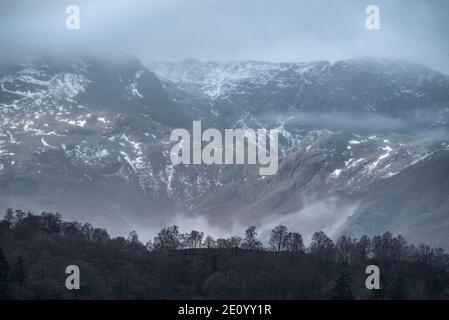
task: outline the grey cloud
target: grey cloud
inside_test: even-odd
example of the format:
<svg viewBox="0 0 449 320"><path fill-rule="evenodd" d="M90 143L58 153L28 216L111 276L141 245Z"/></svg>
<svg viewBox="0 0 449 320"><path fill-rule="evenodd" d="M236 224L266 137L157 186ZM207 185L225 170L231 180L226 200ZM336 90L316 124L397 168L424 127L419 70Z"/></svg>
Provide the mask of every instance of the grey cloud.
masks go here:
<svg viewBox="0 0 449 320"><path fill-rule="evenodd" d="M0 38L3 46L12 54L48 51L52 52L89 51L112 54L131 53L144 60L179 60L190 57L206 60L252 60L285 61L336 60L360 56L376 56L401 58L424 63L449 74L449 44L447 40L449 22L446 18L449 6L446 0L349 0L345 1L315 0L162 0L140 1L136 0L28 1L18 0L14 1L3 1L0 5ZM65 7L69 4L78 4L81 10L81 31L67 31L64 25ZM378 4L381 10L381 31L368 31L364 26L366 16L365 9L368 4Z"/></svg>

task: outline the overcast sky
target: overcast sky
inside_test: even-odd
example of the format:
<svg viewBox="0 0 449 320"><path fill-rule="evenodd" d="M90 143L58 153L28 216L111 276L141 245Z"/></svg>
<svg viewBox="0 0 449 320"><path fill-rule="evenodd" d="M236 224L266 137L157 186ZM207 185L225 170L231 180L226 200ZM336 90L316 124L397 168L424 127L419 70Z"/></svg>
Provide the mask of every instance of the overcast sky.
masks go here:
<svg viewBox="0 0 449 320"><path fill-rule="evenodd" d="M449 74L449 1L445 0L294 0L89 0L82 1L47 0L2 0L0 4L0 50L15 54L46 51L90 51L100 53L120 54L125 53L136 55L143 60L181 60L187 58L195 58L203 60L248 60L287 61L334 60L363 56L375 56L401 58L423 63ZM65 7L70 4L78 5L81 12L81 29L77 31L65 29ZM373 3L380 7L380 30L370 31L365 28L366 6Z"/></svg>

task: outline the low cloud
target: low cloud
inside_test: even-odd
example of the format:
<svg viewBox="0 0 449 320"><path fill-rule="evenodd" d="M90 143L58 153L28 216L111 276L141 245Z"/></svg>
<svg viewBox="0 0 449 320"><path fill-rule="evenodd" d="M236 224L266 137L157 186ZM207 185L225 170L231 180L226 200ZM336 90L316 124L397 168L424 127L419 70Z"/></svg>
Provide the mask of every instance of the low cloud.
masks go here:
<svg viewBox="0 0 449 320"><path fill-rule="evenodd" d="M305 243L308 244L314 232L319 231L324 231L329 237L338 237L341 228L349 217L353 215L358 208L358 204L349 204L343 203L336 197L312 201L302 209L296 212L281 216L266 217L260 224L260 234L262 239L267 242L269 238L271 229L279 225L284 225L288 227L289 231L299 232L303 237Z"/></svg>

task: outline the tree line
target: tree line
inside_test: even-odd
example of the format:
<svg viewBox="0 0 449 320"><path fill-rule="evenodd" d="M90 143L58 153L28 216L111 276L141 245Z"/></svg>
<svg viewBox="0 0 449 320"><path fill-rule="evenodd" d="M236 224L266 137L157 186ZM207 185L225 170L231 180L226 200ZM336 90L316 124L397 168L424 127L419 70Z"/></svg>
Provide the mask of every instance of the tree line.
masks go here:
<svg viewBox="0 0 449 320"><path fill-rule="evenodd" d="M134 230L126 237L110 237L106 230L84 223L63 221L61 215L45 212L39 215L9 208L0 224L0 299L110 299L144 298L149 299L205 299L209 298L248 299L404 299L449 298L449 255L442 249L421 245L408 244L404 237L387 232L382 235L372 237L364 236L356 239L349 236L342 236L334 241L322 231L314 232L309 245L305 246L301 234L289 231L287 226L276 226L271 232L268 247L264 247L258 236L255 226L250 226L243 235L216 239L199 231L181 233L178 225L161 229L151 242L143 244ZM74 292L69 291L64 287L65 267L71 264L78 265L82 273L81 290ZM378 265L382 271L381 290L369 291L364 287L365 269L368 264Z"/></svg>
<svg viewBox="0 0 449 320"><path fill-rule="evenodd" d="M340 236L335 242L322 231L315 232L311 239L310 245L306 248L301 234L296 232L289 232L288 228L283 225L277 226L271 230L268 247L264 247L258 236L255 226L250 226L245 232L243 237L238 235L227 238L214 239L211 235L206 236L201 232L194 230L188 233L181 233L178 226L174 225L160 231L154 239L146 244L146 249L157 251L206 248L211 249L230 249L263 250L278 252L307 253L318 258L331 262L351 264L364 263L369 259L414 261L445 268L449 266L449 256L442 248L433 248L424 244L417 245L407 243L406 239L400 235L395 236L387 230L383 235L375 236L371 238L365 235L357 239L344 235ZM133 242L138 242L137 232L133 231L128 238Z"/></svg>

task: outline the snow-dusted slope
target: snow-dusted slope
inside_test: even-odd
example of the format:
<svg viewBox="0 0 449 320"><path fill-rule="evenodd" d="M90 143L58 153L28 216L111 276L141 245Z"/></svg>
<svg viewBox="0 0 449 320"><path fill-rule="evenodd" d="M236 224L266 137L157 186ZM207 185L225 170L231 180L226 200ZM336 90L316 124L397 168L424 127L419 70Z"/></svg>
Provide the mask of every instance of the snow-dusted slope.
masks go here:
<svg viewBox="0 0 449 320"><path fill-rule="evenodd" d="M424 67L398 61L362 59L328 63L200 62L191 60L180 63L150 63L151 72L134 59L111 61L89 57L45 58L1 65L0 72L0 208L13 207L27 209L60 211L70 217L99 223L118 233L140 225L139 229L166 224L173 215L203 215L208 222L222 228L231 228L236 224L256 224L283 217L304 222L308 208L316 208L315 203L334 203L340 209L349 206L351 210L340 210L346 219L347 212L358 216L357 207L373 184L393 181L411 166L425 163L433 155L448 148L445 132L449 105L449 82L447 77ZM280 134L281 160L278 175L259 177L257 168L252 166L173 166L169 159L171 144L168 140L172 129L181 127L189 129L193 120L203 120L203 127L277 128Z"/></svg>
<svg viewBox="0 0 449 320"><path fill-rule="evenodd" d="M191 59L178 63L165 62L159 63L150 63L149 67L154 72L164 81L168 81L176 84L182 88L188 90L196 90L200 93L205 95L209 98L214 99L225 96L229 93L234 93L242 82L247 82L251 85L258 86L262 86L266 84L281 72L285 71L291 68L293 64L276 64L272 63L247 61L243 62L226 62L222 63L210 61L204 63ZM295 67L300 73L301 68L306 71L308 64L295 65Z"/></svg>
<svg viewBox="0 0 449 320"><path fill-rule="evenodd" d="M311 214L307 208L315 208L315 203L325 204L329 198L334 205L326 209L358 215L357 208L372 184L383 182L387 185L411 166L427 162L433 155L448 149L449 91L449 77L423 66L403 61L367 58L335 62L288 63L240 62L204 62L189 60L179 63L151 63L148 67L158 75L169 94L187 108L200 105L194 116L231 127L278 128L281 138L283 160L277 176L269 177L245 176L244 180L233 181L213 190L193 208L203 214L216 215L221 224L226 224L220 218L225 212L248 224L263 220L267 216L284 216L304 222L304 215ZM384 221L378 224L374 215L362 215L367 226L359 229L383 232L382 228L389 227L399 232L397 223L389 224L395 212L382 208ZM411 199L397 199L404 208ZM344 232L346 215L338 230ZM414 232L412 237L419 239L418 233ZM316 222L322 220L317 212ZM426 212L422 212L424 221Z"/></svg>
<svg viewBox="0 0 449 320"><path fill-rule="evenodd" d="M152 63L148 66L161 78L165 87L172 96L179 99L181 90L197 99L201 97L209 101L208 107L217 118L241 119L247 112L262 119L281 112L296 115L300 112L314 115L318 113L342 113L376 115L380 117L392 117L403 120L412 120L421 125L447 126L449 111L448 101L449 97L449 78L428 68L403 61L365 58L364 59L341 61L331 64L327 62L295 63L233 62L200 62L193 59L178 63Z"/></svg>

